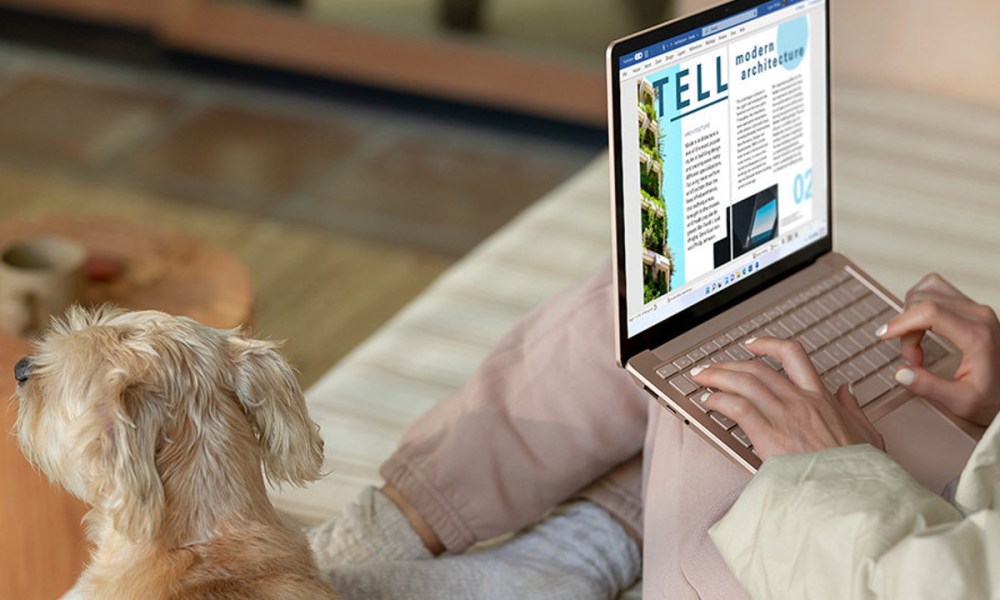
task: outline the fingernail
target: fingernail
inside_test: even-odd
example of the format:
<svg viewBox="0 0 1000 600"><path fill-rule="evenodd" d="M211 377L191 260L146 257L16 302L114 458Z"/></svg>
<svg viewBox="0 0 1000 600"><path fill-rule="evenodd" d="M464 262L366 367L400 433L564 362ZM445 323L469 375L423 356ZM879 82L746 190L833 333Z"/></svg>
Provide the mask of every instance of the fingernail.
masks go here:
<svg viewBox="0 0 1000 600"><path fill-rule="evenodd" d="M691 376L696 376L708 368L708 365L700 365L695 367L690 371Z"/></svg>
<svg viewBox="0 0 1000 600"><path fill-rule="evenodd" d="M912 385L915 380L916 375L914 371L910 369L906 368L901 368L895 373L894 377L896 381L905 386Z"/></svg>
<svg viewBox="0 0 1000 600"><path fill-rule="evenodd" d="M758 338L756 337L750 337L745 340L744 345L751 344L755 342Z"/></svg>
<svg viewBox="0 0 1000 600"><path fill-rule="evenodd" d="M875 335L880 338L886 334L888 329L887 323L882 325L875 331Z"/></svg>
<svg viewBox="0 0 1000 600"><path fill-rule="evenodd" d="M702 404L706 403L711 396L711 392L707 392L703 394L702 394L700 398L700 403Z"/></svg>

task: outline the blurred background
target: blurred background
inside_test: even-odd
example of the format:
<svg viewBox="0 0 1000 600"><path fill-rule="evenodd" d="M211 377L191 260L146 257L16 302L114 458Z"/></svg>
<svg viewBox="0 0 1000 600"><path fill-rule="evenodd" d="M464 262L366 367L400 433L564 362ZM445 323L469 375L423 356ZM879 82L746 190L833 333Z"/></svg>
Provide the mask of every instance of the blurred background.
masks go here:
<svg viewBox="0 0 1000 600"><path fill-rule="evenodd" d="M199 236L234 253L251 274L256 329L265 336L289 340L288 351L307 386L464 253L601 153L606 145L603 52L610 40L711 3L693 0L0 0L0 216L6 218L53 214L112 214ZM983 0L954 2L833 0L835 91L843 85L870 85L999 108L1000 47L989 47L1000 22L1000 4Z"/></svg>

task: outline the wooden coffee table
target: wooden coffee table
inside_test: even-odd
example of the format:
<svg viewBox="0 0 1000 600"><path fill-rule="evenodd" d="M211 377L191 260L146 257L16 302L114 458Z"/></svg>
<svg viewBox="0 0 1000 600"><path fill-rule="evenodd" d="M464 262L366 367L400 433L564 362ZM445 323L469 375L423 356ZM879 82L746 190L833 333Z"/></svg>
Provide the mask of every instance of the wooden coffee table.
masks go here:
<svg viewBox="0 0 1000 600"><path fill-rule="evenodd" d="M246 269L227 251L192 237L159 231L123 220L54 218L41 221L8 222L0 225L0 247L31 234L58 234L80 241L92 254L119 261L124 269L114 281L88 282L83 302L97 304L108 302L130 309L156 309L173 314L189 316L213 327L230 328L252 321L252 289ZM87 507L48 480L22 457L12 431L17 412L13 365L32 350L27 340L0 335L0 397L13 399L0 410L0 568L0 598L27 600L50 600L63 594L76 580L90 554L80 521Z"/></svg>

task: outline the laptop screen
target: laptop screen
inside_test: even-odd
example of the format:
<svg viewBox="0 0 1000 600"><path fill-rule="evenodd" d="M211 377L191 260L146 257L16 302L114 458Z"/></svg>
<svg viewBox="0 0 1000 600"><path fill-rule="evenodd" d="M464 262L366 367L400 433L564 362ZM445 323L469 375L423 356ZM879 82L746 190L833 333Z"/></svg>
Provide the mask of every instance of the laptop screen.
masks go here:
<svg viewBox="0 0 1000 600"><path fill-rule="evenodd" d="M686 328L734 303L794 268L795 258L816 257L819 246L830 248L830 229L827 0L776 0L752 2L737 1L614 43L608 51L616 195L620 335L631 340L677 317Z"/></svg>

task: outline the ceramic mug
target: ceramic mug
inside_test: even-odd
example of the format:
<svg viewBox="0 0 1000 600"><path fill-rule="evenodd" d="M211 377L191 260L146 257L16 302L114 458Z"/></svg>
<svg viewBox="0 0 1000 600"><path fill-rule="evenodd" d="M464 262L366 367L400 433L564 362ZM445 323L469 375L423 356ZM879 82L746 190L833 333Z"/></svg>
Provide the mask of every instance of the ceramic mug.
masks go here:
<svg viewBox="0 0 1000 600"><path fill-rule="evenodd" d="M0 330L10 335L25 335L35 333L48 326L52 317L61 315L68 307L80 297L84 281L84 266L87 252L80 244L65 238L49 236L27 238L10 244L0 252Z"/></svg>

